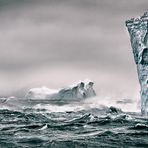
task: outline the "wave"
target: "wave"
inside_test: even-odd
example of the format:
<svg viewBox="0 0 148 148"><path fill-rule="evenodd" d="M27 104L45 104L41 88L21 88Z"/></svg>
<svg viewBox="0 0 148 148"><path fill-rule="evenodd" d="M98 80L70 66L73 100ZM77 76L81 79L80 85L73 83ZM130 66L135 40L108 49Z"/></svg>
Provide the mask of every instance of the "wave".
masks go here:
<svg viewBox="0 0 148 148"><path fill-rule="evenodd" d="M137 124L133 127L132 127L128 129L141 130L148 130L148 123L147 125L145 124L139 123Z"/></svg>
<svg viewBox="0 0 148 148"><path fill-rule="evenodd" d="M137 114L129 113L125 112L120 109L113 106L109 107L105 106L101 106L100 108L84 108L80 110L75 111L55 112L50 112L46 109L32 108L24 108L23 110L19 110L1 109L0 112L0 147L6 147L6 145L11 145L11 147L51 147L49 146L58 147L64 147L62 148L71 147L95 147L96 145L100 147L112 147L113 144L116 148L120 145L124 147L124 145L131 147L138 146L146 145L148 132L147 118L141 117ZM138 138L142 137L142 142L140 143Z"/></svg>

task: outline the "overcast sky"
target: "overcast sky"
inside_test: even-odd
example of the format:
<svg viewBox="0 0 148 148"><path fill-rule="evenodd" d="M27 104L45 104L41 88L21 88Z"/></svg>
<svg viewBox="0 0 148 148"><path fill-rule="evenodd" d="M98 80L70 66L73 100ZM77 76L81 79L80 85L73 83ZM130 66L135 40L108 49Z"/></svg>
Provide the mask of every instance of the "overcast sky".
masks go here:
<svg viewBox="0 0 148 148"><path fill-rule="evenodd" d="M98 95L117 97L125 97L138 99L139 95L139 86L136 69L130 44L129 35L125 26L125 20L142 14L148 10L148 0L69 0L0 0L0 96L7 95L5 96L14 95L19 96L23 95L29 88L34 87L46 86L50 88L57 88L71 84L76 81L88 78L92 79L95 83L95 87Z"/></svg>

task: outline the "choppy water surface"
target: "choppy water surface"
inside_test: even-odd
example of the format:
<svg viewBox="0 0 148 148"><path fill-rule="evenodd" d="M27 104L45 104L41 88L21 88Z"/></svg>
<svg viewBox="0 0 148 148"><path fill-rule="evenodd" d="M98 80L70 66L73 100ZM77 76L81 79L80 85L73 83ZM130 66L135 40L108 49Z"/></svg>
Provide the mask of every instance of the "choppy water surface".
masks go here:
<svg viewBox="0 0 148 148"><path fill-rule="evenodd" d="M73 103L64 105L62 104L59 105L53 104L48 105L47 102L41 103L41 102L34 105L30 102L25 103L21 106L18 102L18 107L16 107L16 103L6 103L7 101L2 103L0 111L0 148L34 148L38 147L57 148L84 148L107 147L131 147L148 147L148 117L141 117L140 113L124 112L117 108L113 107L101 106L97 107L93 106L82 105L79 103L75 104Z"/></svg>

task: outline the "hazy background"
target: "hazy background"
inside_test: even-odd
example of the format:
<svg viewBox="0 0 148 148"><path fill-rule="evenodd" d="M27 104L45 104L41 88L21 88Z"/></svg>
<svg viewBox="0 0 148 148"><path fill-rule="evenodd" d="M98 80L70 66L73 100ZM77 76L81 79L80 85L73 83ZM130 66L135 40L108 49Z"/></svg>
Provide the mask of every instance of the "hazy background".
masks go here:
<svg viewBox="0 0 148 148"><path fill-rule="evenodd" d="M120 97L132 98L137 99L139 96L139 85L137 77L136 66L133 59L132 50L130 46L129 36L125 26L125 20L143 14L148 8L148 0L68 0L0 0L0 95L5 96L14 95L22 97L29 88L34 87L46 86L52 88L57 88L71 84L76 81L88 78L92 79L95 83L95 88L99 96Z"/></svg>

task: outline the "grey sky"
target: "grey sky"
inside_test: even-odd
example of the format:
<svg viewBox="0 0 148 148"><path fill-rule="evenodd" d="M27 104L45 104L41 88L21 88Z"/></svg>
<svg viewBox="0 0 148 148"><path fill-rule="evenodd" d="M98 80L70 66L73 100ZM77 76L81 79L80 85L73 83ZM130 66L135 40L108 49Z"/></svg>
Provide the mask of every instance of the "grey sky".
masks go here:
<svg viewBox="0 0 148 148"><path fill-rule="evenodd" d="M89 78L94 80L96 89L98 95L103 95L117 97L139 98L139 87L135 65L129 40L129 36L125 27L125 20L143 14L144 11L147 11L148 5L148 0L142 0L138 1L134 0L0 0L0 83L0 95L23 95L26 90L32 87L38 87L44 85L48 87L55 88L61 87L72 83L81 79Z"/></svg>

